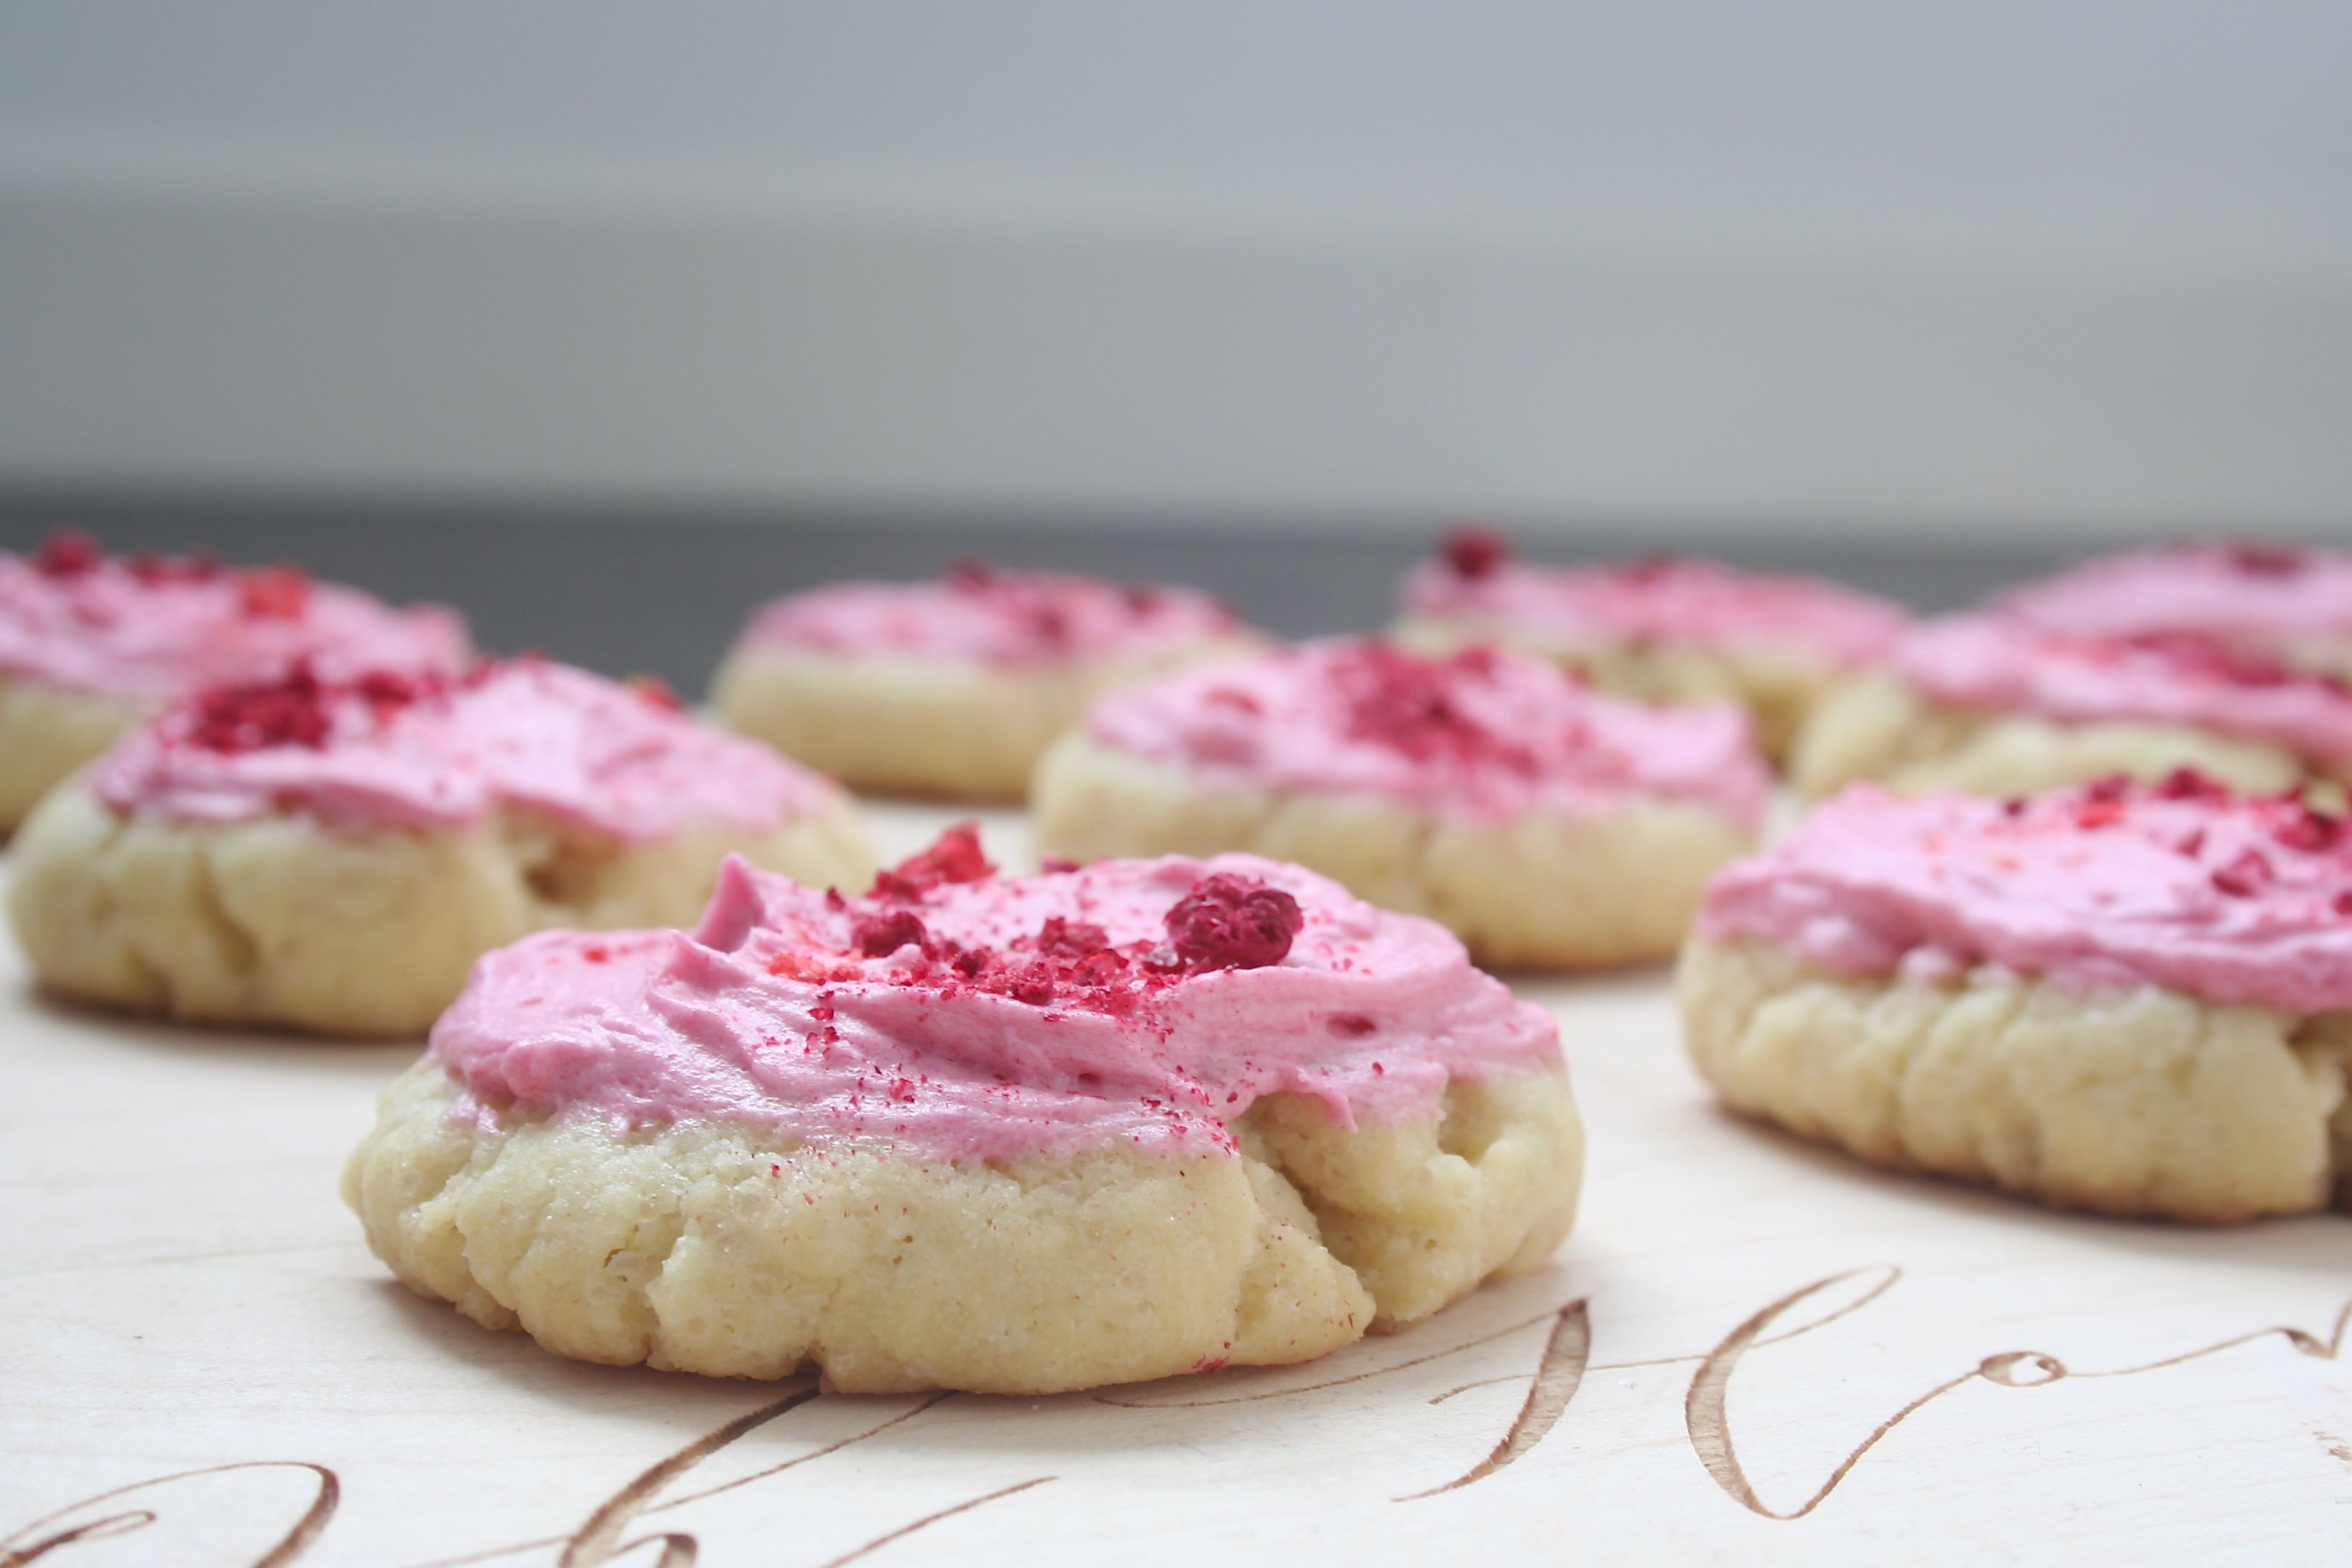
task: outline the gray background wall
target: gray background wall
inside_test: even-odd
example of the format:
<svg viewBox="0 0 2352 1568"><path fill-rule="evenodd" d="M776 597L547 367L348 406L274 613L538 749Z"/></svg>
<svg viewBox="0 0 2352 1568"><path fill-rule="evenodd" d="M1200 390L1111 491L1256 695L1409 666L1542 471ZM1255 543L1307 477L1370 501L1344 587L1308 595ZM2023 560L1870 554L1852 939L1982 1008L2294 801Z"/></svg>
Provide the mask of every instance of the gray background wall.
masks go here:
<svg viewBox="0 0 2352 1568"><path fill-rule="evenodd" d="M2224 526L2326 535L2344 526L2352 464L2352 6L2168 0L1577 4L246 4L83 0L0 11L0 488L16 513L100 500L401 500L764 521L818 535L828 517L887 527L1402 536L1465 510L1594 545L1624 534L1782 549L1911 536L1965 552Z"/></svg>

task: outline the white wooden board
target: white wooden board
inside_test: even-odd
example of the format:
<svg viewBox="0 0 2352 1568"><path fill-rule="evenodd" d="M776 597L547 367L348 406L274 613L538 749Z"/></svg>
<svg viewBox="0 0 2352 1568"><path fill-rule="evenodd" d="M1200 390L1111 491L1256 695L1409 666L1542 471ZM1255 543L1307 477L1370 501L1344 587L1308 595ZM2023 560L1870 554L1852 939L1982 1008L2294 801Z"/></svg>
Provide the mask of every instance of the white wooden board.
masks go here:
<svg viewBox="0 0 2352 1568"><path fill-rule="evenodd" d="M2322 1563L2352 1554L2352 1363L2339 1357L2352 1280L2352 1224L2335 1216L2208 1233L2057 1215L1945 1184L1881 1176L1717 1112L1680 1055L1662 972L1528 988L1559 1014L1592 1138L1582 1221L1548 1268L1486 1290L1420 1327L1296 1369L1229 1373L1049 1400L860 1397L564 1363L392 1285L334 1194L341 1161L412 1047L354 1047L141 1025L52 1007L31 997L12 948L0 970L0 1564L498 1564L1171 1563L1303 1562L2221 1560ZM910 848L946 816L900 808L877 815L889 851ZM1017 860L1020 824L997 817L990 843Z"/></svg>

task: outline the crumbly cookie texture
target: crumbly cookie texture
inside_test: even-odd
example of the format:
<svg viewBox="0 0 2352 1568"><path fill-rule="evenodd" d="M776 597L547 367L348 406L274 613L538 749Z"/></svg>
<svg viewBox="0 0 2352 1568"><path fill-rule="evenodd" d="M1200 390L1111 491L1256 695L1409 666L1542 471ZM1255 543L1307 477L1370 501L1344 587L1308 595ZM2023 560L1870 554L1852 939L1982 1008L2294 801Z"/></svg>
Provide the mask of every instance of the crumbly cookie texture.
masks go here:
<svg viewBox="0 0 2352 1568"><path fill-rule="evenodd" d="M15 832L46 792L101 752L154 710L152 702L59 687L35 678L0 673L0 838Z"/></svg>
<svg viewBox="0 0 2352 1568"><path fill-rule="evenodd" d="M2264 792L2287 788L2310 775L2308 767L2284 746L2181 723L2149 720L2070 721L1972 708L1934 700L1897 673L1880 671L1849 677L1832 690L1802 730L1790 759L1789 782L1804 797L1822 797L1856 780L1874 780L1902 793L2027 794L2120 774L2152 782L2179 767L2191 767L2243 791Z"/></svg>
<svg viewBox="0 0 2352 1568"><path fill-rule="evenodd" d="M297 815L215 823L121 816L76 781L53 791L29 818L10 854L7 911L40 983L59 995L194 1021L266 1024L335 1035L396 1037L420 1035L461 988L480 953L546 926L646 926L688 921L703 907L726 853L818 884L860 885L872 874L872 855L851 804L836 795L812 814L765 834L707 828L635 843L619 840L511 807L468 825L343 831Z"/></svg>
<svg viewBox="0 0 2352 1568"><path fill-rule="evenodd" d="M2352 1066L2352 1013L2300 1015L2252 1005L2221 1005L2150 984L2082 991L1988 964L1944 979L1831 974L1768 939L1692 940L1682 957L1677 989L1692 1059L1733 1109L1840 1146L1874 1165L1927 1172L1996 1186L2058 1206L2199 1222L2229 1222L2326 1207L2352 1163L2352 1113L2346 1110L2346 1078Z"/></svg>
<svg viewBox="0 0 2352 1568"><path fill-rule="evenodd" d="M1381 906L1436 920L1463 939L1479 963L1498 967L1573 969L1640 962L1670 956L1680 941L1709 875L1754 842L1749 828L1704 802L1631 796L1589 814L1536 810L1502 817L1449 816L1370 793L1204 784L1176 764L1136 756L1074 731L1055 743L1039 767L1032 798L1040 851L1083 861L1118 855L1202 854L1239 850L1307 866Z"/></svg>
<svg viewBox="0 0 2352 1568"><path fill-rule="evenodd" d="M343 1181L373 1249L409 1287L491 1328L521 1328L557 1354L727 1376L777 1378L812 1363L840 1390L878 1393L941 1388L1034 1395L1213 1368L1303 1361L1433 1311L1493 1272L1532 1268L1563 1238L1572 1221L1582 1138L1564 1072L1556 1067L1447 1089L1444 1114L1345 1131L1316 1102L1285 1095L1262 1100L1235 1128L1242 1154L1146 1152L1117 1142L1070 1154L982 1161L926 1159L879 1142L818 1146L740 1122L700 1120L629 1131L592 1117L524 1121L493 1130L452 1112L457 1092L448 1073L428 1059L392 1085Z"/></svg>
<svg viewBox="0 0 2352 1568"><path fill-rule="evenodd" d="M1498 640L1581 674L1601 690L1646 702L1677 704L1725 700L1738 702L1748 710L1759 750L1777 765L1785 763L1811 715L1846 672L1847 666L1801 647L1759 641L1716 645L1633 639L1568 638L1505 628L1486 628L1437 616L1408 614L1398 620L1392 633L1402 645L1425 651L1445 652L1484 640Z"/></svg>
<svg viewBox="0 0 2352 1568"><path fill-rule="evenodd" d="M835 653L746 642L728 656L714 679L712 703L720 721L861 791L974 802L1017 802L1024 798L1039 758L1054 739L1076 721L1096 694L1182 664L1239 655L1252 644L1229 639L1158 655L1072 661L994 663L898 655Z"/></svg>

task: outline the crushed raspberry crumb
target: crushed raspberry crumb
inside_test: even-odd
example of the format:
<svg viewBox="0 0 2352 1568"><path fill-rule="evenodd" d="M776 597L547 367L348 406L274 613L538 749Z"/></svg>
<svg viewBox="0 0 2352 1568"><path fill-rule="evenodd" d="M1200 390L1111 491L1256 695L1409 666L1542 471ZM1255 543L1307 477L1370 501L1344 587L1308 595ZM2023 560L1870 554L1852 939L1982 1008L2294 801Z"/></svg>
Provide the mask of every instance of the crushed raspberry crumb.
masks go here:
<svg viewBox="0 0 2352 1568"><path fill-rule="evenodd" d="M2126 798L2132 789L2132 781L2128 775L2118 773L2107 774L2089 782L2083 786L2082 795L2086 801L2104 803L2119 802Z"/></svg>
<svg viewBox="0 0 2352 1568"><path fill-rule="evenodd" d="M1054 855L1041 857L1040 866L1041 873L1048 875L1064 875L1078 870L1081 865L1079 861L1065 857Z"/></svg>
<svg viewBox="0 0 2352 1568"><path fill-rule="evenodd" d="M976 882L994 875L996 868L985 859L980 843L978 823L968 821L948 827L932 845L898 866L878 874L873 889L877 894L904 900L918 900L940 885Z"/></svg>
<svg viewBox="0 0 2352 1568"><path fill-rule="evenodd" d="M1491 575L1512 558L1513 550L1507 537L1496 530L1479 524L1460 524L1446 531L1440 549L1448 567L1460 578L1475 581Z"/></svg>
<svg viewBox="0 0 2352 1568"><path fill-rule="evenodd" d="M1203 879L1166 912L1165 924L1177 958L1187 969L1259 968L1281 963L1304 924L1304 916L1293 895L1249 879L1219 872Z"/></svg>
<svg viewBox="0 0 2352 1568"><path fill-rule="evenodd" d="M176 556L143 553L130 557L126 563L132 575L143 584L151 586L173 583L206 583L219 574L220 567L216 558L205 552Z"/></svg>
<svg viewBox="0 0 2352 1568"><path fill-rule="evenodd" d="M1079 959L1108 948L1107 934L1101 926L1087 922L1072 922L1060 916L1051 916L1043 923L1034 940L1035 950L1042 954Z"/></svg>
<svg viewBox="0 0 2352 1568"><path fill-rule="evenodd" d="M302 661L279 681L212 688L197 696L185 734L190 743L205 749L232 754L289 745L322 748L332 727L324 689L306 660Z"/></svg>
<svg viewBox="0 0 2352 1568"><path fill-rule="evenodd" d="M2352 889L2337 893L2331 904L2332 911L2342 915L2352 916Z"/></svg>
<svg viewBox="0 0 2352 1568"><path fill-rule="evenodd" d="M2269 861L2258 851L2248 849L2238 855L2226 866L2214 869L2210 875L2214 888L2227 895L2236 897L2252 897L2271 879L2272 870Z"/></svg>
<svg viewBox="0 0 2352 1568"><path fill-rule="evenodd" d="M929 936L921 921L910 911L900 910L883 915L857 915L852 925L852 942L858 952L870 958L885 957L910 945L928 951Z"/></svg>
<svg viewBox="0 0 2352 1568"><path fill-rule="evenodd" d="M239 575L238 587L242 610L252 618L298 619L304 613L310 593L310 580L301 569L288 563L247 572Z"/></svg>
<svg viewBox="0 0 2352 1568"><path fill-rule="evenodd" d="M1360 1014L1339 1014L1330 1017L1327 1026L1332 1034L1342 1037L1361 1037L1376 1032L1378 1026L1373 1019Z"/></svg>
<svg viewBox="0 0 2352 1568"><path fill-rule="evenodd" d="M2248 543L2232 546L2228 552L2232 566L2241 573L2253 575L2278 576L2297 574L2308 567L2310 558L2307 552L2293 547Z"/></svg>
<svg viewBox="0 0 2352 1568"><path fill-rule="evenodd" d="M609 962L610 952L608 949L601 945L590 945L581 949L581 955L585 962L595 964L602 964Z"/></svg>
<svg viewBox="0 0 2352 1568"><path fill-rule="evenodd" d="M104 552L93 536L78 529L60 529L49 533L32 558L35 568L45 575L62 578L80 575L95 570L104 559Z"/></svg>
<svg viewBox="0 0 2352 1568"><path fill-rule="evenodd" d="M2179 767L2168 773L2154 788L2154 794L2159 798L2170 800L2187 799L2222 800L2230 797L2231 792L2226 786L2190 767Z"/></svg>
<svg viewBox="0 0 2352 1568"><path fill-rule="evenodd" d="M2074 815L2078 826L2089 830L2095 830L2114 825L2125 816L2126 807L2119 799L2091 799L2079 804Z"/></svg>
<svg viewBox="0 0 2352 1568"><path fill-rule="evenodd" d="M1196 1363L1193 1370L1197 1373L1212 1373L1224 1369L1229 1363L1229 1358L1221 1356L1202 1356Z"/></svg>
<svg viewBox="0 0 2352 1568"><path fill-rule="evenodd" d="M2274 828L2274 837L2288 847L2310 853L2325 852L2337 847L2345 836L2343 820L2304 805L2293 817Z"/></svg>
<svg viewBox="0 0 2352 1568"><path fill-rule="evenodd" d="M1494 668L1490 651L1474 648L1446 660L1425 659L1378 642L1365 642L1333 664L1333 680L1349 707L1350 734L1385 745L1416 761L1491 764L1531 772L1538 764L1529 749L1486 728L1457 700L1461 682L1490 679Z"/></svg>
<svg viewBox="0 0 2352 1568"><path fill-rule="evenodd" d="M637 696L654 707L674 712L686 711L686 705L670 686L657 675L638 674L628 677L624 684Z"/></svg>

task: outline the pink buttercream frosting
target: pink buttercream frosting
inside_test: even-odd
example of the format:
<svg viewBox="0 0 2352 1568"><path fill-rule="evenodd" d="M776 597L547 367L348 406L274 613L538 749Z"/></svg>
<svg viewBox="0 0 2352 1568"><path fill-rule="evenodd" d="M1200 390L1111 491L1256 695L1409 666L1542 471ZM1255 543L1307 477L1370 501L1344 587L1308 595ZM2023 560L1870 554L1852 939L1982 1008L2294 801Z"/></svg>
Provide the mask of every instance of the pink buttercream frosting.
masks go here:
<svg viewBox="0 0 2352 1568"><path fill-rule="evenodd" d="M1887 651L1909 619L1900 605L1816 578L1742 572L1707 560L1669 556L1602 566L1568 567L1517 562L1498 536L1464 530L1451 536L1437 557L1415 565L1404 581L1402 598L1408 612L1457 622L1495 635L1542 644L1575 645L1597 641L1799 648L1844 667L1869 663Z"/></svg>
<svg viewBox="0 0 2352 1568"><path fill-rule="evenodd" d="M1118 584L1079 575L1002 571L971 563L931 583L845 582L773 601L758 611L742 637L746 646L805 649L846 656L894 656L958 662L1037 664L1162 654L1241 634L1243 629L1230 610L1208 595L1176 586Z"/></svg>
<svg viewBox="0 0 2352 1568"><path fill-rule="evenodd" d="M1696 925L1708 939L1760 938L1792 948L1821 967L1840 973L1950 979L1976 965L1997 965L2080 989L2151 984L2222 1004L2252 1004L2303 1014L2352 1007L2352 840L2340 821L2286 798L2239 796L2186 772L2149 788L2112 779L2072 791L2007 802L1962 796L1895 797L1872 785L1855 785L1816 810L1780 845L1722 870L1711 884Z"/></svg>
<svg viewBox="0 0 2352 1568"><path fill-rule="evenodd" d="M833 795L835 786L759 744L699 724L658 687L625 684L541 659L486 664L463 679L375 672L349 682L322 681L304 668L279 682L211 689L175 705L121 742L92 768L90 788L116 813L217 824L294 811L332 825L368 829L461 826L511 806L630 842L656 839L698 826L765 832L807 814Z"/></svg>
<svg viewBox="0 0 2352 1568"><path fill-rule="evenodd" d="M1545 809L1578 816L1606 810L1635 796L1660 796L1700 801L1752 827L1769 797L1771 777L1753 749L1747 714L1731 703L1652 707L1603 695L1547 660L1482 647L1447 656L1422 657L1374 639L1311 643L1237 664L1168 676L1097 699L1087 719L1087 733L1102 745L1178 766L1209 785L1361 792L1393 796L1438 814L1493 818Z"/></svg>
<svg viewBox="0 0 2352 1568"><path fill-rule="evenodd" d="M2048 579L2011 589L1990 602L1992 610L2055 633L2077 637L2126 638L2154 634L2210 637L2242 646L2275 647L2298 638L2352 638L2352 553L2218 542L2119 553L2093 560Z"/></svg>
<svg viewBox="0 0 2352 1568"><path fill-rule="evenodd" d="M1289 1091L1318 1098L1338 1123L1398 1119L1436 1108L1445 1084L1559 1062L1557 1029L1549 1016L1470 965L1460 942L1430 921L1380 910L1302 868L1244 856L1102 862L1079 870L1000 881L954 834L929 853L930 875L884 874L875 893L844 900L730 860L703 925L695 932L543 933L489 954L432 1034L430 1052L463 1086L458 1115L587 1114L630 1125L712 1118L761 1125L794 1140L867 1140L925 1157L992 1159L1122 1142L1174 1153L1234 1152L1229 1124L1263 1094Z"/></svg>
<svg viewBox="0 0 2352 1568"><path fill-rule="evenodd" d="M272 679L305 658L328 675L382 668L460 670L472 657L464 625L453 611L433 606L394 609L359 591L310 580L291 567L226 570L198 557L108 557L80 535L59 534L32 558L0 553L0 672L86 692L159 701L212 684Z"/></svg>
<svg viewBox="0 0 2352 1568"><path fill-rule="evenodd" d="M2178 723L2275 743L2315 763L2339 768L2352 763L2352 689L2335 677L2297 672L2191 637L2147 637L2130 640L2076 637L2042 632L2019 620L1973 614L1924 623L1908 634L1895 653L1895 665L1922 692L1945 702L2000 711L2021 711L2068 721L2137 720Z"/></svg>

